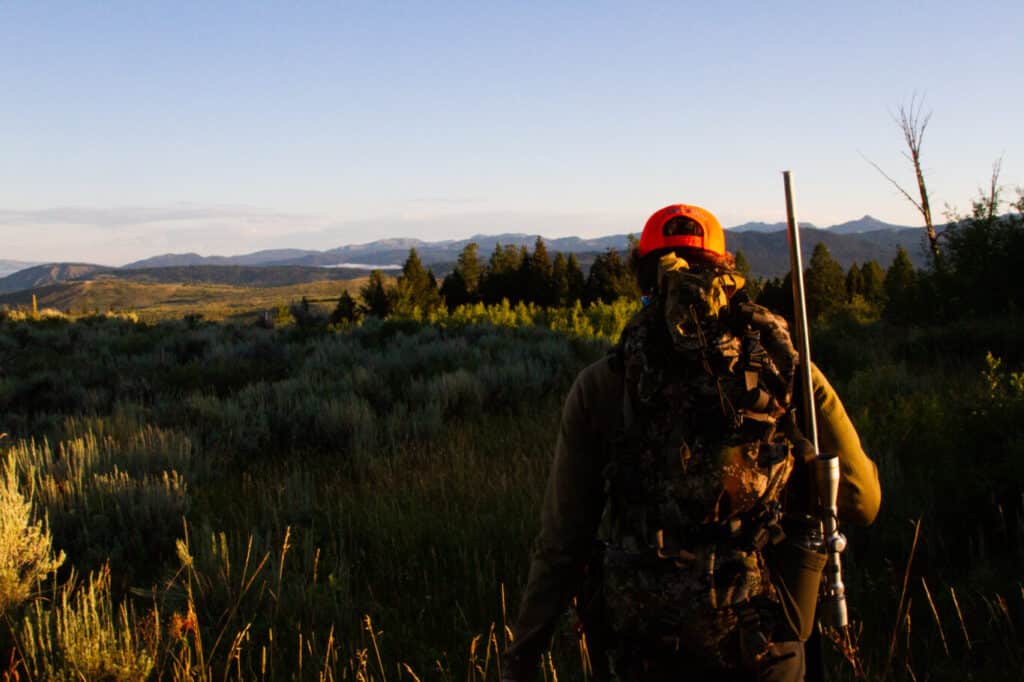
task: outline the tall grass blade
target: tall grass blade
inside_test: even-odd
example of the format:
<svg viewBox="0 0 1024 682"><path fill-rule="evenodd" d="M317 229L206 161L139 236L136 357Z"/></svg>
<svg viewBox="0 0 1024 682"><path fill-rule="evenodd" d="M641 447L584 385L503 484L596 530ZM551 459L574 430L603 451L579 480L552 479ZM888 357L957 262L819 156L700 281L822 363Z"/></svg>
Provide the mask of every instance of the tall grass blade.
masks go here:
<svg viewBox="0 0 1024 682"><path fill-rule="evenodd" d="M921 523L920 517L916 522L912 544L905 570L899 603L897 610L896 618L885 663L881 677L883 681L887 679L895 653L900 626L903 620L904 608L911 568L916 551L919 535Z"/></svg>
<svg viewBox="0 0 1024 682"><path fill-rule="evenodd" d="M937 627L939 632L942 644L947 657L950 657L950 652L938 612L924 576L922 576L921 579L922 585Z"/></svg>

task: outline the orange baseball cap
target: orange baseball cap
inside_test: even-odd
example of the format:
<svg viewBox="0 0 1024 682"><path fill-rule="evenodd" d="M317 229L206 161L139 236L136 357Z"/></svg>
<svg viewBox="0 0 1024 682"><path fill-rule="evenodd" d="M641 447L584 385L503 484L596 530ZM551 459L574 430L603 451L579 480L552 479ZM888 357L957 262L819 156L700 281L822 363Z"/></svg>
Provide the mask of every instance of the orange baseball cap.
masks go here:
<svg viewBox="0 0 1024 682"><path fill-rule="evenodd" d="M639 253L641 257L659 249L685 247L705 251L716 256L725 256L725 241L724 232L717 218L707 210L696 206L678 204L668 206L657 211L649 218L643 230L639 244ZM691 229L676 233L666 234L666 226L673 219L680 217L688 218L692 223L686 221Z"/></svg>

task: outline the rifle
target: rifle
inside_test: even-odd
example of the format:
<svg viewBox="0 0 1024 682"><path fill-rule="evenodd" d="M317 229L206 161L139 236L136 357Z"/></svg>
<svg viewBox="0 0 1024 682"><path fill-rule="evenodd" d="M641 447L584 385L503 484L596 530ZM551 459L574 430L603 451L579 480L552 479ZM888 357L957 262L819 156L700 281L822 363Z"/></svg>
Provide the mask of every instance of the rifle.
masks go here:
<svg viewBox="0 0 1024 682"><path fill-rule="evenodd" d="M837 453L822 454L819 446L810 358L810 345L799 230L794 211L791 172L783 171L787 217L787 229L790 252L793 292L793 309L795 325L795 343L799 356L797 380L803 401L802 425L804 434L813 446L815 456L811 462L813 474L811 480L814 490L811 495L813 510L819 525L821 542L817 550L827 555L819 600L825 609L818 621L840 630L847 628L848 618L840 556L847 544L846 538L839 532L837 500L840 473ZM818 642L818 659L813 666L808 660L808 672L824 679L819 628L814 631Z"/></svg>

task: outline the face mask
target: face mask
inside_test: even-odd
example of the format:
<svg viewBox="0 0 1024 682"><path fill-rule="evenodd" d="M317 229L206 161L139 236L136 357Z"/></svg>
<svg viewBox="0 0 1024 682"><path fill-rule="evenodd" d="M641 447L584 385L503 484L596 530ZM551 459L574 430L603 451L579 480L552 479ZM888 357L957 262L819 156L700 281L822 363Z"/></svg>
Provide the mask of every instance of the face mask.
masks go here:
<svg viewBox="0 0 1024 682"><path fill-rule="evenodd" d="M744 286L745 280L741 275L713 270L693 269L686 260L672 253L660 257L658 271L658 292L664 303L664 318L675 349L682 351L691 351L702 347L706 342L705 337L712 332L722 310L728 308L729 300L733 294Z"/></svg>

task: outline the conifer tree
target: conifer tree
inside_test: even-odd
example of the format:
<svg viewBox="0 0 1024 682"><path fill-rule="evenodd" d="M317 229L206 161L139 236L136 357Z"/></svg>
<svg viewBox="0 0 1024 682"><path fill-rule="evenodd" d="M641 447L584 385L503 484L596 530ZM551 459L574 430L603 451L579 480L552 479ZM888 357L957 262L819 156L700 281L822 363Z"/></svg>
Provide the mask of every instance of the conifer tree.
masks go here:
<svg viewBox="0 0 1024 682"><path fill-rule="evenodd" d="M864 281L862 271L860 267L857 263L853 263L847 273L845 283L847 296L847 300L852 302L856 296L863 296L864 292Z"/></svg>
<svg viewBox="0 0 1024 682"><path fill-rule="evenodd" d="M610 303L621 297L629 297L638 298L640 293L634 277L628 266L614 249L608 249L605 254L599 255L592 266L584 290L584 299L588 304L599 300Z"/></svg>
<svg viewBox="0 0 1024 682"><path fill-rule="evenodd" d="M443 279L440 289L440 294L449 310L453 309L469 302L469 296L466 283L460 271L456 268Z"/></svg>
<svg viewBox="0 0 1024 682"><path fill-rule="evenodd" d="M489 304L500 303L503 297L507 297L506 285L510 272L514 269L513 259L516 252L510 252L509 247L502 247L501 243L496 243L480 282L480 291L483 302Z"/></svg>
<svg viewBox="0 0 1024 682"><path fill-rule="evenodd" d="M812 320L827 315L846 299L845 277L841 265L833 259L828 249L824 243L818 242L813 250L809 268L805 272L805 292L808 315Z"/></svg>
<svg viewBox="0 0 1024 682"><path fill-rule="evenodd" d="M744 278L749 279L751 268L748 260L742 251L737 250L735 253L735 270L741 274Z"/></svg>
<svg viewBox="0 0 1024 682"><path fill-rule="evenodd" d="M551 291L551 299L552 305L559 307L567 307L570 303L570 286L568 268L568 263L563 253L557 252L552 264Z"/></svg>
<svg viewBox="0 0 1024 682"><path fill-rule="evenodd" d="M527 270L526 289L527 299L541 306L552 306L552 299L553 285L552 281L553 267L545 243L539 235L535 242L534 250L527 261L529 265Z"/></svg>
<svg viewBox="0 0 1024 682"><path fill-rule="evenodd" d="M383 274L380 270L372 270L366 283L360 289L360 294L367 314L375 317L384 318L388 316L392 309L392 299L389 289L385 286Z"/></svg>
<svg viewBox="0 0 1024 682"><path fill-rule="evenodd" d="M518 248L518 254L516 258L517 263L517 267L510 275L509 283L507 285L507 298L513 303L530 300L529 287L530 254L526 246L523 245Z"/></svg>
<svg viewBox="0 0 1024 682"><path fill-rule="evenodd" d="M416 308L423 312L428 312L435 309L442 303L433 274L424 267L416 249L411 247L408 258L403 265L402 274L398 279L396 290L394 311L404 315L411 314Z"/></svg>
<svg viewBox="0 0 1024 682"><path fill-rule="evenodd" d="M880 310L884 307L886 297L884 285L885 272L875 260L870 260L861 266L862 284L862 293L866 301L875 306Z"/></svg>
<svg viewBox="0 0 1024 682"><path fill-rule="evenodd" d="M362 316L362 312L357 303L350 293L346 290L341 295L335 308L330 315L329 321L333 324L345 324L358 321Z"/></svg>
<svg viewBox="0 0 1024 682"><path fill-rule="evenodd" d="M751 276L751 266L742 251L736 251L735 256L735 270L744 277L746 281L743 290L751 301L756 301L761 294L764 286L764 280L761 278L755 278Z"/></svg>
<svg viewBox="0 0 1024 682"><path fill-rule="evenodd" d="M773 278L764 282L756 302L784 316L792 325L793 315L793 305L792 274L787 272L783 278Z"/></svg>
<svg viewBox="0 0 1024 682"><path fill-rule="evenodd" d="M885 275L884 288L887 301L884 313L887 318L894 321L903 322L911 321L915 316L914 304L915 300L917 275L912 263L905 249L901 246Z"/></svg>
<svg viewBox="0 0 1024 682"><path fill-rule="evenodd" d="M464 284L466 294L470 302L478 296L482 267L479 259L478 252L479 246L475 243L471 242L465 246L459 255L455 269L459 274Z"/></svg>
<svg viewBox="0 0 1024 682"><path fill-rule="evenodd" d="M566 277L568 281L568 297L566 301L566 306L570 306L583 299L585 284L585 279L579 261L574 253L570 253L566 262Z"/></svg>

